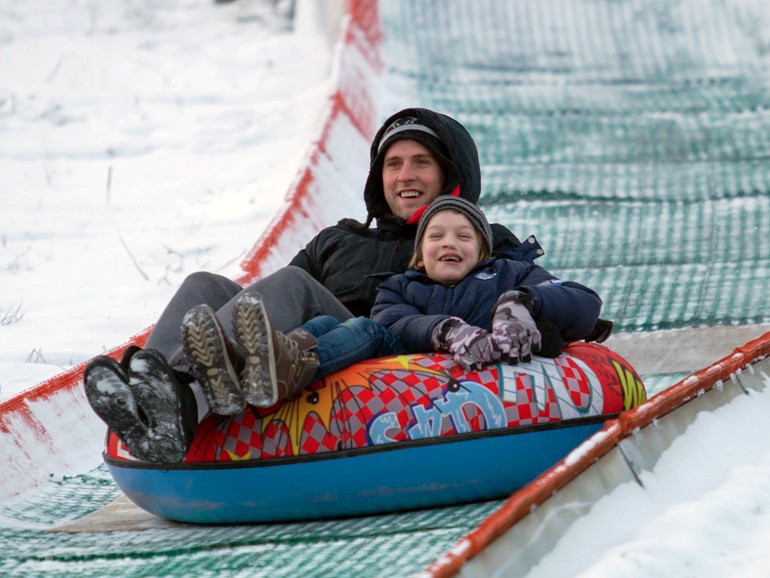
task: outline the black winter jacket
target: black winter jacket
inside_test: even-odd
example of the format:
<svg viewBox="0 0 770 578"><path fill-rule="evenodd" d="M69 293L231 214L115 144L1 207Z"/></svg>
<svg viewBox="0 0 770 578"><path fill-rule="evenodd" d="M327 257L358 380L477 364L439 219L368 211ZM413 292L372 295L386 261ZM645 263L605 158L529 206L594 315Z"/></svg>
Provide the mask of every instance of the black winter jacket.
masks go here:
<svg viewBox="0 0 770 578"><path fill-rule="evenodd" d="M460 196L474 203L478 201L481 191L480 168L477 149L472 137L462 125L450 117L427 109L405 109L387 119L373 140L370 152L370 170L364 191L364 199L367 210L367 223L360 223L352 219L344 219L334 226L324 229L289 263L305 270L332 292L355 316L369 316L380 280L374 273L403 273L412 255L416 226L390 214L382 189L382 164L384 152L378 153L379 142L386 128L399 118L413 116L436 132L445 148L438 156L445 173L445 187L441 194L447 194L459 184ZM505 254L521 244L516 236L502 225L492 224L495 253Z"/></svg>

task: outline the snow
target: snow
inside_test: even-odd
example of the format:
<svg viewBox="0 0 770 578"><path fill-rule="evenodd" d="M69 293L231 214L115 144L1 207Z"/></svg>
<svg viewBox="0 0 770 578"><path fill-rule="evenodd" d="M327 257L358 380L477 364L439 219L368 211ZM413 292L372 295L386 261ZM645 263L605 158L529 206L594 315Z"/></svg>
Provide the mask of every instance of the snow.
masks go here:
<svg viewBox="0 0 770 578"><path fill-rule="evenodd" d="M316 137L329 90L332 44L323 34L313 2L299 3L295 31L280 4L256 0L217 4L211 0L101 1L95 0L11 0L0 9L0 200L0 399L5 399L71 366L121 344L150 325L186 274L203 269L236 278L240 261L279 208L311 141Z"/></svg>
<svg viewBox="0 0 770 578"><path fill-rule="evenodd" d="M0 8L0 363L0 401L8 398L59 372L122 343L151 324L187 273L205 269L236 278L240 261L277 211L317 131L330 86L332 53L315 0L299 1L294 28L285 15L288 3L247 0L218 5L211 0L6 0ZM759 441L770 437L770 391L758 394L740 397L719 411L702 415L665 454L654 471L643 474L644 487L625 484L595 504L529 576L683 577L770 576L770 455Z"/></svg>
<svg viewBox="0 0 770 578"><path fill-rule="evenodd" d="M684 435L676 439L651 471L642 472L640 479L643 486L633 483L623 484L594 504L589 513L570 528L553 549L526 577L533 578L553 576L661 578L690 576L699 578L748 577L756 578L770 576L770 488L766 482L770 473L770 453L766 445L752 440L765 440L770 438L770 378L764 375L765 390L739 396L714 412L701 412Z"/></svg>

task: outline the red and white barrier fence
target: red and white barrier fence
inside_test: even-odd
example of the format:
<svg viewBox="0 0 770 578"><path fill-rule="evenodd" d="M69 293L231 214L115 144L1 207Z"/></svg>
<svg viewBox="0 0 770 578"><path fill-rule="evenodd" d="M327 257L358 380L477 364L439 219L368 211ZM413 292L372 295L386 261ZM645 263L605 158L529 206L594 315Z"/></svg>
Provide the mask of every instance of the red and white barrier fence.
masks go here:
<svg viewBox="0 0 770 578"><path fill-rule="evenodd" d="M334 82L319 136L310 146L304 162L286 195L284 205L257 241L241 265L245 273L235 281L242 283L253 281L285 264L318 230L349 214L349 206L361 206L361 184L365 176L355 179L348 178L349 166L367 168L369 143L378 125L378 111L369 89L382 68L379 58L378 47L381 37L376 0L363 1L347 0L334 57ZM85 464L98 465L104 442L105 427L88 405L81 387L86 361L15 397L0 403L0 463L4 464L0 478L0 500L17 495L46 481L52 473L75 472ZM143 345L152 328L148 328L105 354L119 360L124 349L132 344Z"/></svg>
<svg viewBox="0 0 770 578"><path fill-rule="evenodd" d="M563 532L565 528L546 529L549 506L555 510L562 506L552 504L554 496L567 494L568 485L597 465L604 465L604 470L574 491L579 500L566 496L562 501L571 512L550 517L562 519L554 524L565 526L565 520L575 519L581 513L575 511L575 503L591 501L607 492L609 487L637 477L639 466L649 468L677 434L683 432L700 411L714 409L750 389L763 389L770 369L770 332L735 349L733 353L678 382L641 405L606 423L603 429L587 440L562 460L519 491L514 492L501 507L429 566L419 578L443 578L464 575L463 568L466 564L475 567L466 574L474 577L481 566L486 572L503 567L519 569L513 575L525 575L529 563L537 558L537 550L548 551L548 544L535 545L528 537L537 529L551 546L553 535ZM648 426L668 420L667 432L645 430ZM529 521L529 516L538 518L528 528L514 535L517 526ZM527 552L522 551L525 540Z"/></svg>

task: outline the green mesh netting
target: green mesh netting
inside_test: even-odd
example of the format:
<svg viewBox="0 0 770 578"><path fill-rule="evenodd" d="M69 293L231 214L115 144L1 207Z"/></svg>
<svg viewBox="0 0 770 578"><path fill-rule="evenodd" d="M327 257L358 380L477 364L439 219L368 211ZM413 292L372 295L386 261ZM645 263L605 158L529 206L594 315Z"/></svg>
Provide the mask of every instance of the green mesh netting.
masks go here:
<svg viewBox="0 0 770 578"><path fill-rule="evenodd" d="M325 578L342 576L369 578L408 576L422 569L498 507L500 501L387 515L304 523L215 526L192 525L136 531L61 533L49 530L102 507L119 494L105 467L85 474L53 481L42 491L19 502L0 507L0 576L11 578L62 577L80 578L93 577L125 578L178 576L215 577L246 577Z"/></svg>
<svg viewBox="0 0 770 578"><path fill-rule="evenodd" d="M387 39L386 61L399 89L415 95L422 105L450 112L466 125L479 143L484 183L482 201L491 220L503 223L523 237L534 233L547 251L541 263L560 276L579 280L595 288L605 299L604 316L614 320L618 331L644 331L683 327L754 324L770 321L770 102L768 67L770 59L770 11L764 1L668 0L532 0L511 2L479 1L383 3L381 11Z"/></svg>
<svg viewBox="0 0 770 578"><path fill-rule="evenodd" d="M646 331L665 328L770 322L770 75L770 4L765 0L382 0L380 10L385 38L382 53L388 77L382 85L400 106L419 105L446 111L465 123L480 145L484 184L483 202L491 220L503 223L523 237L535 233L547 251L541 263L561 277L577 279L595 288L605 299L605 313L621 331ZM111 501L118 493L104 468L51 483L33 498L0 507L0 575L9 577L68 576L398 577L414 575L499 506L498 502L338 521L245 526L190 527L129 532L61 534L47 531L57 524L75 519ZM661 390L684 375L672 374L645 377L651 393Z"/></svg>

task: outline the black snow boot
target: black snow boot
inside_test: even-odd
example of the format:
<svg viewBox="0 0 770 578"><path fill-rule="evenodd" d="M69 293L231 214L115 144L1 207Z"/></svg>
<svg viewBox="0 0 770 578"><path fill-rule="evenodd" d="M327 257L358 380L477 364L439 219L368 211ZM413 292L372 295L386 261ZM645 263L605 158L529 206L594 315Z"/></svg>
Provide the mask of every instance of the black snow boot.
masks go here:
<svg viewBox="0 0 770 578"><path fill-rule="evenodd" d="M121 364L106 356L95 357L87 366L84 373L84 386L87 399L96 413L123 442L134 457L143 461L161 463L180 463L188 452L197 428L197 406L193 393L188 386L181 384L161 353L152 349L140 349L134 346L124 353Z"/></svg>

